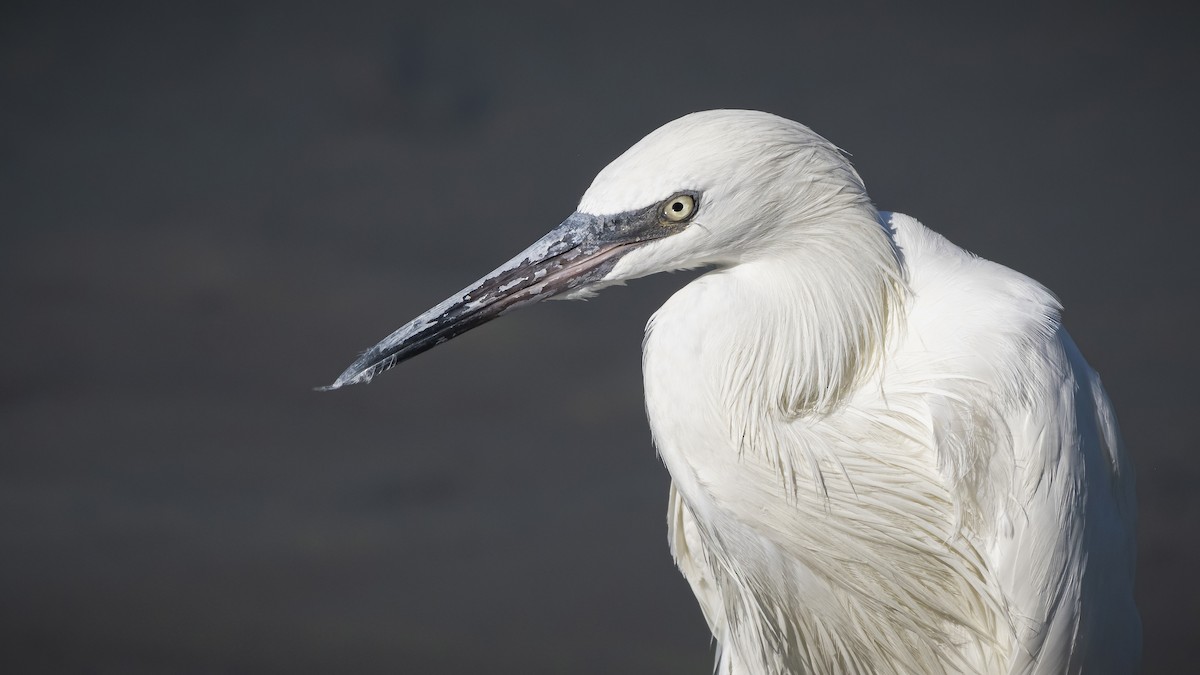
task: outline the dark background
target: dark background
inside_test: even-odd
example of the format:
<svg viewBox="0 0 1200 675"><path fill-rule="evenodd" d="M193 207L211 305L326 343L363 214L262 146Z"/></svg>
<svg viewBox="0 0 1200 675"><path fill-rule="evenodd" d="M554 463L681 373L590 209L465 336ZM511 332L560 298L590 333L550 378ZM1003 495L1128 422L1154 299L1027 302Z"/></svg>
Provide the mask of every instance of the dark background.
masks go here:
<svg viewBox="0 0 1200 675"><path fill-rule="evenodd" d="M655 456L642 411L639 359L643 322L687 275L648 279L586 303L546 303L488 325L363 386L331 394L313 393L377 339L518 251L569 214L596 171L647 132L682 113L714 107L755 107L803 121L851 152L879 206L912 214L961 245L1038 278L1062 296L1069 328L1112 392L1138 472L1141 512L1138 597L1145 624L1145 673L1183 672L1196 661L1200 614L1196 421L1200 372L1196 216L1200 66L1196 13L1167 5L1095 3L1076 9L1013 3L987 11L868 3L666 5L646 0L589 5L565 1L438 7L425 3L14 3L0 11L0 671L15 673L709 673L708 631L664 543L667 476Z"/></svg>

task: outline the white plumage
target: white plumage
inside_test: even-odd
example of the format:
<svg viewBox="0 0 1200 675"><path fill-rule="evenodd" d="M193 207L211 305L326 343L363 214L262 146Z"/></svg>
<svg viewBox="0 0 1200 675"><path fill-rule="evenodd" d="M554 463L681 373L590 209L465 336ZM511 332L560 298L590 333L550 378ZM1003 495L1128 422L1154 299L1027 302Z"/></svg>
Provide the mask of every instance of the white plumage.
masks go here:
<svg viewBox="0 0 1200 675"><path fill-rule="evenodd" d="M908 216L876 212L857 174L836 148L801 124L752 111L712 111L685 116L651 133L602 171L582 198L577 214L527 251L381 343L347 371L334 386L366 380L403 358L442 341L518 305L552 295L576 296L654 272L706 266L714 269L677 292L649 321L644 348L645 395L654 442L672 477L668 518L670 546L719 644L717 673L732 675L799 673L1128 673L1137 670L1142 633L1133 597L1135 508L1132 473L1106 392L1060 323L1059 304L1050 292L1024 275L966 253ZM694 196L694 213L674 224L669 210L690 213L671 200L683 194ZM474 319L478 306L491 303L496 311ZM433 335L434 326L459 325ZM454 303L472 306L455 315Z"/></svg>

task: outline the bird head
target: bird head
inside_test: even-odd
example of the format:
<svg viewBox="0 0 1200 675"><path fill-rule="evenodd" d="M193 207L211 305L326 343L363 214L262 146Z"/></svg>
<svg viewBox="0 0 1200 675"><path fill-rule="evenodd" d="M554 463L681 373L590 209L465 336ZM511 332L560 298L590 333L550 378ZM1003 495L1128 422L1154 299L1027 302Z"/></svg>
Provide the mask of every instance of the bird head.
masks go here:
<svg viewBox="0 0 1200 675"><path fill-rule="evenodd" d="M860 178L836 147L801 124L759 111L719 110L691 114L664 125L635 144L598 174L574 213L538 241L478 281L419 316L362 354L327 390L366 381L390 367L518 307L549 298L584 298L602 287L659 272L700 267L734 265L818 240L836 214L856 210L876 218Z"/></svg>

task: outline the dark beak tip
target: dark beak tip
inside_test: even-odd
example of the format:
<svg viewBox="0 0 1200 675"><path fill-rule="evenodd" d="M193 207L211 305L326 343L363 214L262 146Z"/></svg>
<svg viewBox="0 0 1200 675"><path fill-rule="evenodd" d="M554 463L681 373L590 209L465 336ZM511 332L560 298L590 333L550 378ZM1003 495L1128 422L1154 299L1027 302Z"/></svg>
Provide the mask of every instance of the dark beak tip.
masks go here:
<svg viewBox="0 0 1200 675"><path fill-rule="evenodd" d="M336 390L353 384L368 383L373 380L375 376L395 366L400 361L394 353L384 356L377 346L364 353L344 371L331 384L314 388L314 390L324 392Z"/></svg>
<svg viewBox="0 0 1200 675"><path fill-rule="evenodd" d="M327 392L339 389L350 384L354 384L357 380L347 377L344 372L332 383L328 385L314 387L313 390L320 392Z"/></svg>
<svg viewBox="0 0 1200 675"><path fill-rule="evenodd" d="M363 360L361 356L360 359L353 364L338 376L332 384L322 386L314 387L314 391L325 392L334 391L353 384L371 380L373 376L366 374L372 370L371 368L364 369L359 363Z"/></svg>
<svg viewBox="0 0 1200 675"><path fill-rule="evenodd" d="M368 374L364 372L356 370L352 370L342 374L332 384L315 387L314 391L326 392L340 389L350 385L369 382L373 379L373 374Z"/></svg>

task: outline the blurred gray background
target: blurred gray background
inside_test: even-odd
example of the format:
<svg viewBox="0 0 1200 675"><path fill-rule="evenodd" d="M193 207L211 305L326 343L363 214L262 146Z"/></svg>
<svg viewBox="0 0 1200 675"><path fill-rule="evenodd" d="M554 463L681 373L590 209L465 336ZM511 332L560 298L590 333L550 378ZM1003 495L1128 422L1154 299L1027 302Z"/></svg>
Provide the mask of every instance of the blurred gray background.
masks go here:
<svg viewBox="0 0 1200 675"><path fill-rule="evenodd" d="M664 517L668 479L653 451L642 409L639 360L643 322L688 275L647 279L585 303L545 303L492 323L359 388L318 394L362 349L515 253L568 215L597 170L654 127L690 111L718 107L760 108L805 122L850 152L880 207L912 214L961 245L1038 278L1062 296L1069 328L1110 389L1138 470L1141 516L1138 596L1145 623L1145 673L1181 672L1196 661L1200 625L1200 500L1195 426L1200 376L1195 194L1199 180L1200 52L1196 11L1166 4L1089 3L1074 9L1013 2L994 9L925 9L881 3L580 3L565 0L522 3L5 3L0 12L0 671L12 673L709 673L710 643L702 617L667 552Z"/></svg>

